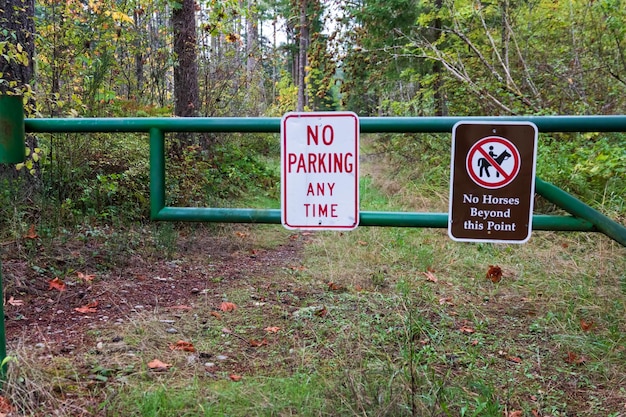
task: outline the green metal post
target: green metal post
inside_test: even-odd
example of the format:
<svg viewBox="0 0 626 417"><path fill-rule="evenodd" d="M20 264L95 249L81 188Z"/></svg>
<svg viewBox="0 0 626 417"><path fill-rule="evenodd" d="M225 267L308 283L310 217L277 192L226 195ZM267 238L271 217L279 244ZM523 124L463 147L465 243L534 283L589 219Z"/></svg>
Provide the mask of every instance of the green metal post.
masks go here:
<svg viewBox="0 0 626 417"><path fill-rule="evenodd" d="M9 164L23 162L25 157L25 128L24 121L23 100L21 96L16 96L0 95L0 163Z"/></svg>
<svg viewBox="0 0 626 417"><path fill-rule="evenodd" d="M23 100L21 96L16 96L0 95L0 163L6 164L19 163L24 161L25 157L25 130L24 119ZM4 382L6 370L4 362L6 357L6 338L4 309L3 304L0 308L0 383ZM1 259L0 260L0 294L4 301L4 296Z"/></svg>
<svg viewBox="0 0 626 417"><path fill-rule="evenodd" d="M150 136L150 209L151 219L155 220L159 217L159 213L165 205L165 141L164 132L159 129L153 128L149 130Z"/></svg>

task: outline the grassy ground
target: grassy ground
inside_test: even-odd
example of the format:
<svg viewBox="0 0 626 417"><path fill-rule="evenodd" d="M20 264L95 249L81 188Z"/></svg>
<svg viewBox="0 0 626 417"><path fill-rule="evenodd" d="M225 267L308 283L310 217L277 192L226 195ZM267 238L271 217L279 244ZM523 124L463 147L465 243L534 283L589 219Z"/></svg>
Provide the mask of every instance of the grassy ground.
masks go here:
<svg viewBox="0 0 626 417"><path fill-rule="evenodd" d="M257 251L273 251L282 256L285 245L297 243L298 256L284 266L256 273L244 262L238 279L226 279L219 268L209 269L206 295L194 295L176 312L160 307L137 311L122 324L91 329L92 343L73 356L60 354L43 357L32 346L12 345L12 353L18 360L10 365L6 394L21 411L15 415L190 416L546 416L626 416L626 249L598 234L536 232L525 245L461 244L451 241L443 230L394 228L359 228L351 233L290 233L276 226L243 226L211 230L235 241L226 257L242 252L256 257ZM399 183L394 174L367 168L362 183L362 210L446 211L446 190L427 184ZM177 235L170 237L161 253L171 263L192 261L202 266L212 258ZM501 280L486 278L492 265L502 268ZM149 369L153 358L167 363L162 371ZM193 344L194 352L175 343L180 340ZM168 330L169 323L176 327L176 334Z"/></svg>

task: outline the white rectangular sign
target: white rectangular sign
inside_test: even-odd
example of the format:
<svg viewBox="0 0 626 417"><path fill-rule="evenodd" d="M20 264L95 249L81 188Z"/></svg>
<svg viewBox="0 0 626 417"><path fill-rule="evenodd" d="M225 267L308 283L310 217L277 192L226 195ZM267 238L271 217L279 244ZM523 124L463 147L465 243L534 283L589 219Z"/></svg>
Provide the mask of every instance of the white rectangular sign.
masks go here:
<svg viewBox="0 0 626 417"><path fill-rule="evenodd" d="M358 171L359 149L359 117L353 112L331 112L301 113L291 112L283 116L281 123L281 219L283 226L289 229L318 230L352 230L358 226L359 218L359 178Z"/></svg>

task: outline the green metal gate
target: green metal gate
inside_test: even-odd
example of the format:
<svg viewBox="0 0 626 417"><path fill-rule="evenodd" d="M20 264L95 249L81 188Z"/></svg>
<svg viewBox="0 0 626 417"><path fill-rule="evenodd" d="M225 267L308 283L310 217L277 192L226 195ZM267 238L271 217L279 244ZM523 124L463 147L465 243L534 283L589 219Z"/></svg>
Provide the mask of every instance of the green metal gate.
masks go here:
<svg viewBox="0 0 626 417"><path fill-rule="evenodd" d="M171 207L165 206L165 132L245 132L280 133L280 118L86 118L82 119L27 119L24 123L27 132L43 133L70 132L80 133L95 132L144 132L150 135L150 196L151 216L152 220L171 221L264 223L281 224L281 214L279 209ZM361 133L450 133L454 124L460 121L489 121L494 122L511 121L515 122L526 121L534 123L541 133L556 132L626 132L626 116L538 116L534 117L365 117L359 119ZM568 212L569 216L547 215L533 215L533 230L545 230L601 232L626 247L626 227L605 216L554 185L537 178L534 190L546 199ZM448 228L448 213L422 213L361 211L359 225L365 226Z"/></svg>
<svg viewBox="0 0 626 417"><path fill-rule="evenodd" d="M0 163L17 163L24 159L24 132L39 133L140 132L149 133L150 147L150 211L152 220L166 221L269 223L281 224L281 213L279 209L167 207L165 203L165 132L245 132L280 133L280 118L116 118L24 119L21 104L21 97L9 96L0 96ZM455 123L462 121L518 122L525 121L535 123L540 133L557 132L626 132L626 116L539 116L535 117L431 117L397 118L367 117L359 119L361 133L450 133ZM626 247L626 227L600 213L554 185L537 178L534 191L571 214L566 216L550 215L533 215L533 230L601 232ZM383 212L361 211L359 225L364 226L380 226L448 228L448 213ZM4 360L6 356L4 310L0 310L0 377L4 370ZM2 291L2 278L0 273L0 294Z"/></svg>

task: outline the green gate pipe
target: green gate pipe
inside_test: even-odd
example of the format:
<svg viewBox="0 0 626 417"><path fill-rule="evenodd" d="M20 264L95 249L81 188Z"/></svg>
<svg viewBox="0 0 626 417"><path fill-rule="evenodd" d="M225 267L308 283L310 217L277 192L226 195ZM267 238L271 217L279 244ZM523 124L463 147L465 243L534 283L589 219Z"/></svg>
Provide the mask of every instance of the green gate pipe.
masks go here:
<svg viewBox="0 0 626 417"><path fill-rule="evenodd" d="M598 230L626 247L626 227L623 226L590 207L568 193L553 185L538 178L535 178L535 191L541 195L549 201L566 210L575 216L588 221L594 225Z"/></svg>
<svg viewBox="0 0 626 417"><path fill-rule="evenodd" d="M280 118L249 118L226 117L222 118L80 118L55 119L47 118L24 120L27 132L51 133L58 132L148 132L153 128L166 132L180 131L187 132L255 132L276 133L280 131ZM416 133L420 132L437 133L450 133L454 124L460 121L529 121L535 124L542 133L549 132L626 132L626 116L527 116L505 117L496 116L492 117L363 117L359 119L361 133Z"/></svg>
<svg viewBox="0 0 626 417"><path fill-rule="evenodd" d="M165 140L163 131L153 127L150 131L150 213L152 219L156 219L160 211L165 205Z"/></svg>
<svg viewBox="0 0 626 417"><path fill-rule="evenodd" d="M162 207L153 220L168 221L209 222L281 224L281 211L277 209L213 208L173 207ZM365 226L448 228L448 213L409 213L360 211L360 225ZM598 231L592 223L572 216L533 215L533 230L580 231L591 232Z"/></svg>

